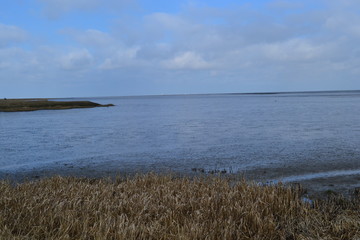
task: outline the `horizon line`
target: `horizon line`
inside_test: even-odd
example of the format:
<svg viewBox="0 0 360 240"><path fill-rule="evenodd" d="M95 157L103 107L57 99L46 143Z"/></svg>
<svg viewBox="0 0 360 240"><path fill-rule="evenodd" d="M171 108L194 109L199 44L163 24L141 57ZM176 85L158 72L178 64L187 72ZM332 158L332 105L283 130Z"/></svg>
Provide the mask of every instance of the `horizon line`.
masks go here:
<svg viewBox="0 0 360 240"><path fill-rule="evenodd" d="M204 95L202 96L211 95L269 95L286 94L309 93L324 93L347 92L360 92L360 88L359 90L320 90L298 91L286 91L256 92L229 92L207 93L189 93L157 94L129 95L107 96L97 96L69 97L48 97L50 98L44 97L28 97L22 98L24 97L14 98L6 98L9 99L65 99L98 98L107 98L130 97L144 97L177 96L199 96Z"/></svg>
<svg viewBox="0 0 360 240"><path fill-rule="evenodd" d="M107 98L128 97L146 97L177 96L199 96L204 95L202 96L211 95L266 95L287 94L308 93L325 93L346 92L360 92L360 88L359 90L321 90L299 91L290 91L268 92L230 92L208 93L185 93L163 94L154 94L134 95L130 95L108 96L103 96L81 97L64 97L49 98L47 99L52 99L73 98Z"/></svg>

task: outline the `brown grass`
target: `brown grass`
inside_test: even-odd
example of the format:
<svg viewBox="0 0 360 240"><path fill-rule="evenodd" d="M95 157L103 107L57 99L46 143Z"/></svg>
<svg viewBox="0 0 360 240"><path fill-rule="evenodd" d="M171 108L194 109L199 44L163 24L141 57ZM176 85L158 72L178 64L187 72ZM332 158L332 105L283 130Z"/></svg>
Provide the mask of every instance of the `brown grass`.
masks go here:
<svg viewBox="0 0 360 240"><path fill-rule="evenodd" d="M88 179L55 177L34 182L27 182L14 186L4 181L0 182L0 239L360 239L360 226L359 201L336 198L324 201L317 201L313 207L299 199L299 190L278 186L261 186L240 181L235 183L229 179L215 177L194 179L149 174L116 181L105 179L96 180Z"/></svg>

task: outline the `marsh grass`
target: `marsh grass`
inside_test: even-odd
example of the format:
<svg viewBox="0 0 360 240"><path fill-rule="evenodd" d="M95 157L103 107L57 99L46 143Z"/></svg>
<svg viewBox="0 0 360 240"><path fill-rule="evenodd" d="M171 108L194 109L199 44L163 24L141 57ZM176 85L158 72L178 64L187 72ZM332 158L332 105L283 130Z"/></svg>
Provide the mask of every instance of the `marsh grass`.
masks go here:
<svg viewBox="0 0 360 240"><path fill-rule="evenodd" d="M188 178L149 174L118 180L55 177L32 182L27 182L14 186L7 182L0 182L0 239L360 239L360 226L359 203L358 199L348 200L335 196L330 199L316 201L313 206L300 200L300 188L287 188L281 185L271 186L261 186L243 181L234 182L229 179L221 177Z"/></svg>
<svg viewBox="0 0 360 240"><path fill-rule="evenodd" d="M27 111L44 110L59 110L63 109L82 108L104 107L113 106L113 104L103 105L89 101L50 101L46 99L6 99L0 101L0 111L7 112Z"/></svg>

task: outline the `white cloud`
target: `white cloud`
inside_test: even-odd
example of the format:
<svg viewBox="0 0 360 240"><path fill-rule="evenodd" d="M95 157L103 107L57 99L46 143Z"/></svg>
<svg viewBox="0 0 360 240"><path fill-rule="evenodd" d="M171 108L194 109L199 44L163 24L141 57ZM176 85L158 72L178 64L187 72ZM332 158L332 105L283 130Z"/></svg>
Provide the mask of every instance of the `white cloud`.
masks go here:
<svg viewBox="0 0 360 240"><path fill-rule="evenodd" d="M87 49L83 49L79 50L76 50L69 53L68 53L60 58L60 65L62 69L67 70L84 70L92 66L92 65L94 61L93 57Z"/></svg>
<svg viewBox="0 0 360 240"><path fill-rule="evenodd" d="M177 56L170 60L164 61L163 64L166 68L173 69L194 69L192 70L201 69L206 69L211 67L211 64L204 60L199 54L189 51L181 54Z"/></svg>
<svg viewBox="0 0 360 240"><path fill-rule="evenodd" d="M313 44L307 40L301 39L290 39L286 41L268 44L263 44L259 46L254 46L257 47L263 51L265 57L269 58L270 60L283 61L310 61L322 56L322 55L326 49L326 44L317 45Z"/></svg>
<svg viewBox="0 0 360 240"><path fill-rule="evenodd" d="M134 66L141 67L140 63L136 61L137 52L139 51L139 47L133 47L131 48L125 49L121 49L117 50L114 54L105 59L103 63L98 67L103 70L108 70L126 67Z"/></svg>
<svg viewBox="0 0 360 240"><path fill-rule="evenodd" d="M115 39L108 33L95 29L90 29L83 31L76 30L72 29L66 29L59 32L61 33L69 36L80 44L85 46L94 47L107 47L112 46L116 44Z"/></svg>
<svg viewBox="0 0 360 240"><path fill-rule="evenodd" d="M26 40L27 38L27 33L22 29L16 26L1 24L0 22L0 47L15 43L22 42Z"/></svg>

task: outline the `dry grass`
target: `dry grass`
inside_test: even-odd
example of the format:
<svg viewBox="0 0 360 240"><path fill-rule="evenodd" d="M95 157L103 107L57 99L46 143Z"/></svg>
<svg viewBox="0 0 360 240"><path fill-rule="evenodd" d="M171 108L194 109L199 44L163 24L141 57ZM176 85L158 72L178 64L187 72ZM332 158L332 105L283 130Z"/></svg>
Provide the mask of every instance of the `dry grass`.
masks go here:
<svg viewBox="0 0 360 240"><path fill-rule="evenodd" d="M178 178L150 174L148 175L113 181L106 179L97 180L59 177L24 183L14 186L6 182L0 182L0 239L360 239L359 200L346 200L339 198L317 202L312 206L299 200L299 190L276 186L259 186L241 181L235 184L228 179L214 177L198 179Z"/></svg>

